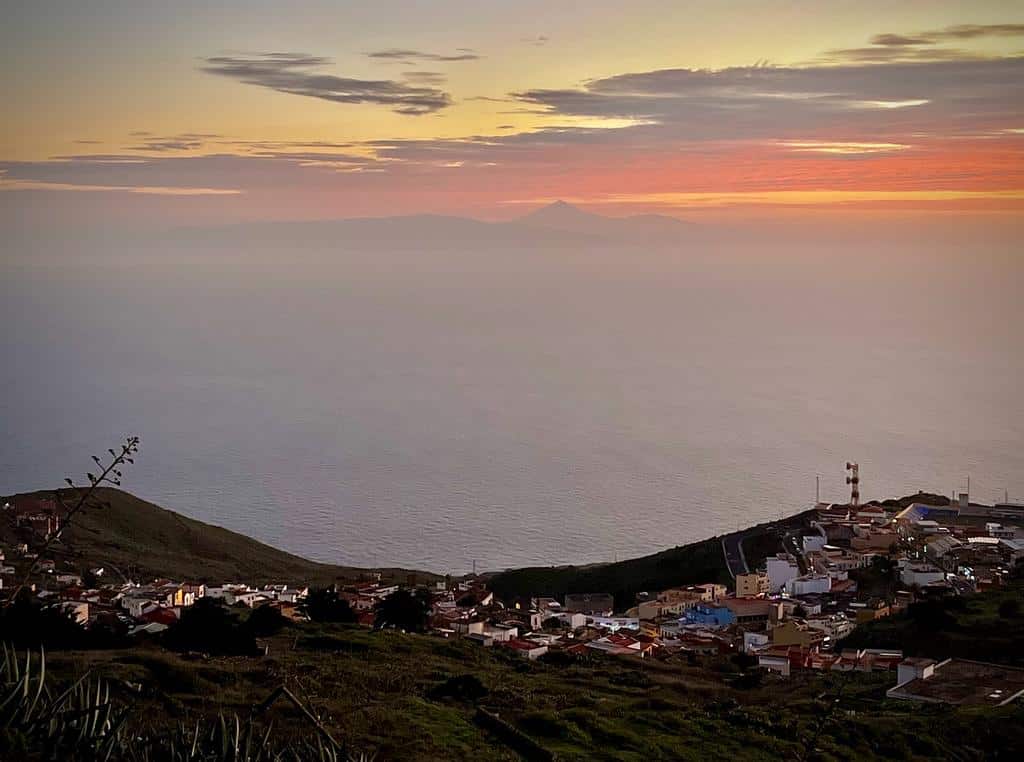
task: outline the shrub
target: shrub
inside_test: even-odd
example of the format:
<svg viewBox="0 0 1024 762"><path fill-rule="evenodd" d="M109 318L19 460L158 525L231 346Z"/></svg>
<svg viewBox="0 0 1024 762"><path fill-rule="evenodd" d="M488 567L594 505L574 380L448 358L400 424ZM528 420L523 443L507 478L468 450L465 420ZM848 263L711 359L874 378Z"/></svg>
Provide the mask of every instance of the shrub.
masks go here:
<svg viewBox="0 0 1024 762"><path fill-rule="evenodd" d="M186 651L195 651L217 655L251 655L259 652L252 634L247 628L240 626L237 620L219 600L203 597L192 606L183 610L181 618L168 629L164 635L164 643L173 650Z"/></svg>
<svg viewBox="0 0 1024 762"><path fill-rule="evenodd" d="M375 625L378 629L391 628L402 630L406 632L425 632L429 616L430 606L429 596L419 591L415 593L405 590L398 590L385 598L377 604Z"/></svg>
<svg viewBox="0 0 1024 762"><path fill-rule="evenodd" d="M341 598L334 587L328 588L315 588L309 591L304 604L304 610L311 620L318 622L341 623L352 623L356 621L356 617L347 600Z"/></svg>
<svg viewBox="0 0 1024 762"><path fill-rule="evenodd" d="M474 703L488 694L488 690L479 678L471 674L465 674L449 678L432 689L431 695L436 698L443 698L448 697L461 701Z"/></svg>
<svg viewBox="0 0 1024 762"><path fill-rule="evenodd" d="M246 629L256 637L265 637L274 635L281 631L289 622L276 607L269 605L263 605L254 610L246 622Z"/></svg>

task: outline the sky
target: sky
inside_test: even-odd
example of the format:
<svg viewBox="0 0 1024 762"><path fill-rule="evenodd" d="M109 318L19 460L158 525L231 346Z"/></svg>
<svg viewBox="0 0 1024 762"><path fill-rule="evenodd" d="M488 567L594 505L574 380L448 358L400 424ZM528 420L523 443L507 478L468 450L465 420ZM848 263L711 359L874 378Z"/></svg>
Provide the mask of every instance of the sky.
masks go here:
<svg viewBox="0 0 1024 762"><path fill-rule="evenodd" d="M0 123L0 223L124 225L145 220L179 224L435 213L507 220L558 198L607 214L660 213L692 219L737 219L771 215L955 215L1006 221L1024 212L1024 2L727 1L541 2L396 2L121 2L38 0L6 3L0 37L0 90L6 115Z"/></svg>

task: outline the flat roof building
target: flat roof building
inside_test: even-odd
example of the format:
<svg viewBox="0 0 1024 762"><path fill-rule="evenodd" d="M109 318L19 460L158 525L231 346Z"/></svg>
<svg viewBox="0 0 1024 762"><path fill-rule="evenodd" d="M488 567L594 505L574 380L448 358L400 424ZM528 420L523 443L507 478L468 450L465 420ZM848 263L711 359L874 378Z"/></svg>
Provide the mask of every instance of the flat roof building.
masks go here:
<svg viewBox="0 0 1024 762"><path fill-rule="evenodd" d="M914 658L902 660L898 669L898 684L887 691L887 697L931 703L939 703L956 705L1003 706L1024 695L1024 669L962 659L950 659L937 663L930 659Z"/></svg>

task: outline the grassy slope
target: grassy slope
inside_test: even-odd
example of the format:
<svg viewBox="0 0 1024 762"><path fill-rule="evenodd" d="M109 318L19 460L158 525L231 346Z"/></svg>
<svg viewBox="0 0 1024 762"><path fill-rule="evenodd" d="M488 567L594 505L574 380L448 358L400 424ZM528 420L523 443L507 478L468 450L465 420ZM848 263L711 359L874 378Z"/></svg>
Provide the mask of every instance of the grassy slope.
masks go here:
<svg viewBox="0 0 1024 762"><path fill-rule="evenodd" d="M494 736L475 725L472 701L439 696L435 689L451 676L476 676L489 691L480 701L564 760L651 760L706 759L723 754L736 759L797 759L815 736L821 759L1012 759L1024 749L1024 706L983 712L889 701L883 694L894 682L894 674L800 674L787 681L764 677L764 684L741 688L732 685L739 671L728 659L709 658L700 664L608 658L567 666L525 662L498 649L484 649L462 641L323 625L300 625L269 640L268 658L189 659L152 647L127 651L47 653L47 666L63 683L86 670L142 684L132 722L162 726L224 711L244 716L283 681L324 720L332 735L359 751L376 752L378 759L517 759ZM277 739L310 735L310 729L293 708L279 704L265 720L273 720Z"/></svg>
<svg viewBox="0 0 1024 762"><path fill-rule="evenodd" d="M584 566L536 567L509 570L495 574L489 581L489 585L499 597L542 595L562 596L566 593L611 593L615 595L617 606L624 608L634 605L636 593L659 591L673 586L714 582L728 583L730 579L724 558L720 536L666 550L647 556L614 563ZM743 547L750 567L755 568L770 554L780 549L780 537L787 531L806 524L810 520L811 512L804 512L778 521L768 522L744 531Z"/></svg>
<svg viewBox="0 0 1024 762"><path fill-rule="evenodd" d="M110 507L81 514L61 538L70 556L89 566L111 564L124 572L141 577L160 577L217 582L230 580L329 583L339 578L356 579L363 570L314 562L269 546L243 535L180 515L116 489L102 488L100 498L110 502ZM384 575L406 579L406 570L382 570ZM417 578L422 580L430 576L420 573Z"/></svg>
<svg viewBox="0 0 1024 762"><path fill-rule="evenodd" d="M649 556L609 564L575 567L535 567L505 571L497 574L489 581L490 588L501 598L523 595L551 595L560 597L569 592L613 593L618 607L635 605L635 593L643 591L656 591L677 585L712 582L726 582L728 576L720 541L716 538L663 551Z"/></svg>

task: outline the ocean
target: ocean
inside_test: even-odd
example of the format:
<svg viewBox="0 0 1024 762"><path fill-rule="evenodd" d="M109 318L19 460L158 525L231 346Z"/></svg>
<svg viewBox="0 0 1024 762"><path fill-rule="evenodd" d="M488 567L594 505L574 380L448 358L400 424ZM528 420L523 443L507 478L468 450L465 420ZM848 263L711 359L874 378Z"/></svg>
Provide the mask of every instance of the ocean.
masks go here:
<svg viewBox="0 0 1024 762"><path fill-rule="evenodd" d="M617 246L428 250L338 246L240 250L225 242L201 251L172 239L108 251L96 242L4 258L0 266L0 428L0 493L50 487L90 469L91 459L130 433L142 437L141 456L125 477L125 488L163 506L317 560L364 566L400 565L440 572L605 561L644 554L808 508L820 475L823 500L847 500L844 464L859 461L864 500L930 490L947 494L971 481L974 500L1024 499L1024 297L1024 261L1013 246L965 237L905 237L855 242L839 236L789 241L743 237L671 247Z"/></svg>

